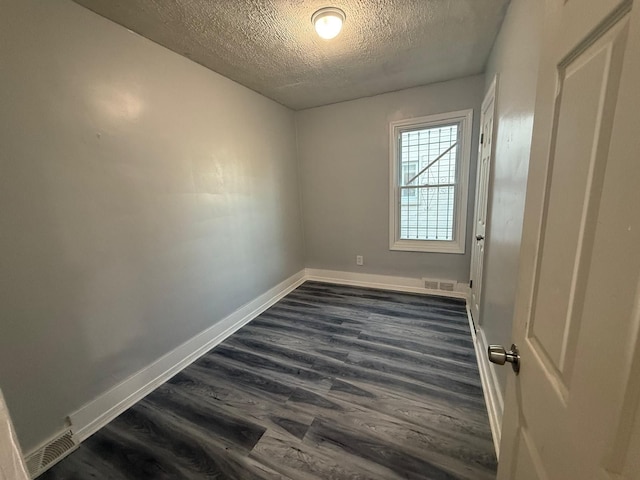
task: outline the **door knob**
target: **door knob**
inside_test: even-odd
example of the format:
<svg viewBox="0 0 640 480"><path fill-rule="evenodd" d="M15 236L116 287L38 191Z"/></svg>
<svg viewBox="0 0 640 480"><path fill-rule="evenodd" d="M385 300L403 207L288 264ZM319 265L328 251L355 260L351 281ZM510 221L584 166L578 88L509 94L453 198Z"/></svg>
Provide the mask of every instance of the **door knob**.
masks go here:
<svg viewBox="0 0 640 480"><path fill-rule="evenodd" d="M478 234L479 235L475 235L477 236L475 237L477 241L485 240L483 239L486 238L482 235Z"/></svg>
<svg viewBox="0 0 640 480"><path fill-rule="evenodd" d="M504 347L500 345L490 345L488 348L488 355L489 361L496 364L503 365L507 362L511 364L513 371L518 375L520 368L520 358L519 351L516 345L512 343L511 350L506 351Z"/></svg>

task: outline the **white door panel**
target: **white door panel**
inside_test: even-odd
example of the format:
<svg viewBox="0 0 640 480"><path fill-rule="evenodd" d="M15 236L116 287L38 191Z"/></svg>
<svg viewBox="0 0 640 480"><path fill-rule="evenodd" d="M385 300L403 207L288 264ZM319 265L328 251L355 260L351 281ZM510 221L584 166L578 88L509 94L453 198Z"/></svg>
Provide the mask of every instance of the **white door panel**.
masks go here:
<svg viewBox="0 0 640 480"><path fill-rule="evenodd" d="M481 322L479 314L481 298L485 249L485 239L487 228L487 211L491 165L493 156L494 124L497 78L494 80L488 90L482 105L481 118L481 142L479 148L479 161L477 171L474 229L472 241L471 276L471 311L474 322L477 326Z"/></svg>
<svg viewBox="0 0 640 480"><path fill-rule="evenodd" d="M607 150L612 121L611 115L604 119L605 112L614 111L621 62L613 60L617 49L623 48L628 23L624 20L560 71L560 92L557 102L557 116L552 127L554 138L549 163L550 176L547 185L547 195L543 215L544 231L542 235L538 272L534 287L537 291L527 335L530 344L544 360L557 381L567 388L575 355L575 340L581 324L585 283L587 278L600 194L607 157Z"/></svg>
<svg viewBox="0 0 640 480"><path fill-rule="evenodd" d="M520 263L520 273L514 323L514 342L519 345L522 364L519 377L511 376L507 387L498 479L528 479L570 480L640 478L640 473L631 467L637 463L640 428L636 419L640 397L640 165L640 14L631 1L587 0L550 0L546 1L544 44L542 49Z"/></svg>

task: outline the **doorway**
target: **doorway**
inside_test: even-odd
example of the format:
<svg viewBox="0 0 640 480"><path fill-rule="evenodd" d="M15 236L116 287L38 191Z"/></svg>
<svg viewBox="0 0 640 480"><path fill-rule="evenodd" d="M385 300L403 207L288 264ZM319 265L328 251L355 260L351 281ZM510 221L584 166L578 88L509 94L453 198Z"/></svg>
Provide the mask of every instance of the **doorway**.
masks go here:
<svg viewBox="0 0 640 480"><path fill-rule="evenodd" d="M496 98L497 77L494 77L482 103L481 116L481 126L476 187L476 193L474 223L472 246L470 286L471 313L475 330L481 324L480 313L483 271L487 225L487 211L491 165L494 154L494 117Z"/></svg>

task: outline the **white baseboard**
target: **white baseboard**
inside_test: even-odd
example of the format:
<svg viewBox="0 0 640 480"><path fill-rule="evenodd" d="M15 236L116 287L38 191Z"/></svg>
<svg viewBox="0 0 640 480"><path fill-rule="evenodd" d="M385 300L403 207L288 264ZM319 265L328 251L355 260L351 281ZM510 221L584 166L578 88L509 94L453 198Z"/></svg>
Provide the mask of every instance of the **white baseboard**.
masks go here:
<svg viewBox="0 0 640 480"><path fill-rule="evenodd" d="M162 384L270 307L305 281L305 271L302 270L235 311L231 314L162 357L70 415L70 419L75 440L79 443L90 436Z"/></svg>
<svg viewBox="0 0 640 480"><path fill-rule="evenodd" d="M114 419L141 399L231 335L307 280L388 290L468 299L467 285L460 285L457 291L449 292L424 288L422 279L415 278L315 269L304 269L243 306L211 327L197 335L90 402L69 416L74 442L80 443ZM489 376L479 360L481 376L488 405L495 404L495 409L489 408L489 416L494 434L494 440L500 436L497 420L502 414L502 396L497 397L491 388L487 388ZM499 416L496 402L499 397ZM493 388L499 393L497 382ZM474 346L478 343L474 336Z"/></svg>
<svg viewBox="0 0 640 480"><path fill-rule="evenodd" d="M499 459L499 454L504 403L503 395L498 382L494 365L489 362L486 354L488 346L484 332L479 326L477 331L475 331L469 307L467 305L467 313L474 344L480 376L492 434L496 455Z"/></svg>
<svg viewBox="0 0 640 480"><path fill-rule="evenodd" d="M74 441L80 443L144 397L232 334L307 280L311 280L397 291L439 295L466 299L466 293L461 291L448 292L431 290L422 287L422 279L381 275L364 274L326 270L306 269L297 273L245 305L211 327L197 335L76 411L69 416Z"/></svg>
<svg viewBox="0 0 640 480"><path fill-rule="evenodd" d="M468 299L468 294L466 285L458 284L458 290L451 292L447 291L426 289L421 278L416 278L382 275L340 271L307 268L305 278L309 280L346 285L381 289L394 291L436 295L448 297Z"/></svg>

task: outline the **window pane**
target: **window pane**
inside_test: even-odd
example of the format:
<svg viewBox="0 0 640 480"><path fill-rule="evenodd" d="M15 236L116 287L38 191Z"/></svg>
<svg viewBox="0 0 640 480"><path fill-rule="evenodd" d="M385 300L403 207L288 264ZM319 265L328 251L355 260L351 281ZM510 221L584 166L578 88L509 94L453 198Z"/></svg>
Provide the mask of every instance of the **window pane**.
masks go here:
<svg viewBox="0 0 640 480"><path fill-rule="evenodd" d="M449 241L453 240L453 226L455 191L455 186L438 186L434 187L413 187L401 189L400 204L400 238L404 240L440 240Z"/></svg>
<svg viewBox="0 0 640 480"><path fill-rule="evenodd" d="M436 240L453 241L453 232L455 197L455 186L457 182L458 138L459 124L455 124L404 131L400 133L400 186L413 188L401 188L400 199L400 238L406 240Z"/></svg>
<svg viewBox="0 0 640 480"><path fill-rule="evenodd" d="M458 124L442 126L401 132L400 150L401 172L400 185L409 185L414 186L425 185L454 184L456 180L456 167L458 152ZM416 172L410 176L405 174L410 170ZM417 172L422 172L419 177L413 178Z"/></svg>

